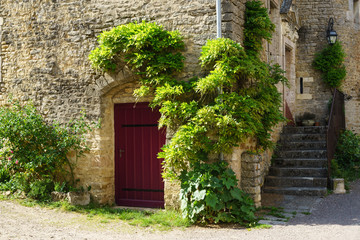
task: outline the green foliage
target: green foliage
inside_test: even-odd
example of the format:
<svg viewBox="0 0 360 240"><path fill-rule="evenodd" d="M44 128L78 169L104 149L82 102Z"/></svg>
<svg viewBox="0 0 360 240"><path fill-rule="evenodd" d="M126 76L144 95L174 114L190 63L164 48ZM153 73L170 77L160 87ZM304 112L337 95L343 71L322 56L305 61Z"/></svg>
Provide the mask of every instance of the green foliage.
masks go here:
<svg viewBox="0 0 360 240"><path fill-rule="evenodd" d="M360 166L360 137L351 131L349 130L345 130L340 136L336 149L335 157L339 163L342 167L349 167Z"/></svg>
<svg viewBox="0 0 360 240"><path fill-rule="evenodd" d="M349 130L345 130L340 136L336 149L335 155L332 161L332 176L335 177L344 178L348 182L360 178L360 137Z"/></svg>
<svg viewBox="0 0 360 240"><path fill-rule="evenodd" d="M99 35L98 40L100 47L92 51L89 57L93 67L100 70L115 70L118 62L126 62L134 71L140 75L142 83L148 87L152 87L173 81L175 81L172 76L173 73L182 70L184 57L178 51L184 49L184 44L180 35L177 31L165 31L162 26L152 23L143 22L141 23L130 23L126 25L122 25L114 28Z"/></svg>
<svg viewBox="0 0 360 240"><path fill-rule="evenodd" d="M271 21L269 17L267 8L262 7L263 3L260 1L247 1L246 4L244 33L245 39L244 44L245 48L249 54L258 56L263 47L263 39L269 41L270 41L272 37L272 33L273 33L275 29L275 25Z"/></svg>
<svg viewBox="0 0 360 240"><path fill-rule="evenodd" d="M27 194L28 197L38 200L42 201L51 200L51 192L54 191L54 182L50 179L43 179L39 180L35 180L35 181L30 183L30 190Z"/></svg>
<svg viewBox="0 0 360 240"><path fill-rule="evenodd" d="M274 145L270 140L271 127L284 119L280 110L281 102L281 96L275 85L280 82L287 83L280 66L270 66L253 57L248 57L242 47L229 39L208 40L204 47L200 58L202 66L213 70L205 77L193 82L195 91L190 99L198 99L188 102L181 100L173 101L167 100L162 102L157 99L170 99L172 91L174 99L181 94L187 95L181 86L181 91L174 93L174 87L166 87L157 92L155 99L157 104L161 106L162 117L160 123L176 130L171 142L164 147L160 157L165 158L165 173L178 173L200 161L206 161L208 155L223 152L230 152L232 148L249 137L254 137L258 139L258 149L266 149Z"/></svg>
<svg viewBox="0 0 360 240"><path fill-rule="evenodd" d="M89 131L92 125L85 123L85 115L76 121L72 121L67 124L61 125L57 123L47 123L33 105L29 104L25 105L21 105L17 102L10 101L8 106L4 106L0 107L0 170L1 174L0 189L5 189L13 191L21 190L33 197L40 199L45 199L41 192L47 190L43 193L49 193L49 186L51 185L53 190L54 182L67 182L71 185L75 184L72 171L74 164L70 162L67 156L70 151L75 151L78 158L88 149L85 143L84 134Z"/></svg>
<svg viewBox="0 0 360 240"><path fill-rule="evenodd" d="M9 169L2 167L0 167L0 183L2 182L6 182L10 180L10 176Z"/></svg>
<svg viewBox="0 0 360 240"><path fill-rule="evenodd" d="M226 162L222 161L211 164L197 164L191 171L183 171L180 177L181 183L181 207L183 212L183 216L187 218L192 222L209 223L227 222L228 223L240 223L244 225L254 225L256 222L254 214L255 210L252 199L241 191L237 186L238 182L233 171L228 166Z"/></svg>
<svg viewBox="0 0 360 240"><path fill-rule="evenodd" d="M131 67L140 77L141 87L133 93L138 97L153 95L152 107L159 107L161 115L160 127L164 126L174 134L169 144L165 145L159 157L164 159L164 176L179 178L185 174L207 171L211 176L216 172L209 168L203 169L199 166L205 166L209 155L231 152L232 148L250 137L258 139L258 151L274 146L270 139L271 128L281 121L285 120L281 111L281 94L277 91L276 84L282 83L286 84L287 80L283 75L284 71L277 65L271 66L261 61L260 56L263 40L270 41L274 26L269 19L267 12L260 1L249 1L247 5L245 24L245 48L232 40L223 38L208 41L202 49L200 60L201 66L210 73L205 76L180 81L176 79L176 72L181 71L183 67L183 58L179 51L183 49L184 45L178 32L169 32L154 23L133 23L123 26L119 26L101 34L98 39L100 46L91 53L89 58L95 68L105 71L115 69L117 64L124 63ZM246 199L239 196L238 190L231 189L231 198L244 204L243 210L237 208L230 200L224 211L214 219L206 219L206 221L240 221L239 216L246 217L248 213L244 210L249 204ZM204 197L205 188L195 193L194 198L199 199ZM201 213L199 209L192 208L190 215ZM214 199L208 198L207 203L212 207ZM236 182L235 178L227 176L226 178ZM210 214L212 210L206 210L205 215ZM198 217L190 216L194 221Z"/></svg>
<svg viewBox="0 0 360 240"><path fill-rule="evenodd" d="M336 42L335 44L329 45L324 49L320 52L316 54L313 64L314 68L321 71L323 80L329 88L339 88L342 82L346 76L346 69L344 63L345 53L340 42Z"/></svg>

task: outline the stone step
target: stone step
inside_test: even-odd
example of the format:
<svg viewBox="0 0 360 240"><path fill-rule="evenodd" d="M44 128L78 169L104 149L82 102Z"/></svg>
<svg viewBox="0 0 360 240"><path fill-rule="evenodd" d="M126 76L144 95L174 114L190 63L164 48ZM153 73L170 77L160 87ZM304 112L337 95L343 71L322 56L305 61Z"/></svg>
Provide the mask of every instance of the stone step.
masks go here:
<svg viewBox="0 0 360 240"><path fill-rule="evenodd" d="M325 177L327 176L327 172L326 168L315 168L295 167L271 167L269 171L269 176L288 177Z"/></svg>
<svg viewBox="0 0 360 240"><path fill-rule="evenodd" d="M327 159L325 158L319 159L315 159L307 158L309 159L299 158L274 158L272 161L272 166L275 167L308 167L319 168L323 168L327 167Z"/></svg>
<svg viewBox="0 0 360 240"><path fill-rule="evenodd" d="M327 193L327 188L325 187L287 187L283 188L277 187L266 187L262 190L266 193L270 193L286 195L293 195L312 196L325 196Z"/></svg>
<svg viewBox="0 0 360 240"><path fill-rule="evenodd" d="M274 154L279 158L310 158L315 159L313 158L318 158L322 159L327 157L327 151L325 150L288 150L284 151L278 151Z"/></svg>
<svg viewBox="0 0 360 240"><path fill-rule="evenodd" d="M265 180L265 182L266 186L273 187L327 187L327 178L313 177L283 177L267 176Z"/></svg>
<svg viewBox="0 0 360 240"><path fill-rule="evenodd" d="M281 134L280 139L280 143L284 145L284 143L298 141L326 141L326 134Z"/></svg>
<svg viewBox="0 0 360 240"><path fill-rule="evenodd" d="M327 130L327 127L325 126L306 126L296 127L288 126L284 128L283 131L284 134L315 134L313 133L322 134L326 134Z"/></svg>
<svg viewBox="0 0 360 240"><path fill-rule="evenodd" d="M277 150L281 151L286 150L326 150L326 141L289 141L285 143L279 143L277 146Z"/></svg>

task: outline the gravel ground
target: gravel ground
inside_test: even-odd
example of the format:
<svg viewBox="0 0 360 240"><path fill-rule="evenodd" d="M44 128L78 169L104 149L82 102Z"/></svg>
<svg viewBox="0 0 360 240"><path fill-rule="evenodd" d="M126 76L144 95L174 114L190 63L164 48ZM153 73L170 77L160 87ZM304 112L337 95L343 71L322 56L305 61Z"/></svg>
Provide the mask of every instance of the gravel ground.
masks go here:
<svg viewBox="0 0 360 240"><path fill-rule="evenodd" d="M270 229L254 229L250 230L244 229L212 227L192 227L185 229L177 229L166 232L160 232L152 230L130 226L125 223L120 221L105 223L100 223L95 219L89 219L83 215L75 213L62 212L58 210L52 210L35 207L25 207L13 202L7 201L0 201L0 239L95 239L129 239L133 240L138 239L213 239L244 239L251 240L253 239L280 240L284 239L289 240L309 240L314 239L319 240L323 239L330 240L334 239L353 240L360 240L360 181L353 183L352 190L349 194L341 195L331 195L316 202L312 208L310 215L304 215L300 214L291 219L286 224L275 225Z"/></svg>

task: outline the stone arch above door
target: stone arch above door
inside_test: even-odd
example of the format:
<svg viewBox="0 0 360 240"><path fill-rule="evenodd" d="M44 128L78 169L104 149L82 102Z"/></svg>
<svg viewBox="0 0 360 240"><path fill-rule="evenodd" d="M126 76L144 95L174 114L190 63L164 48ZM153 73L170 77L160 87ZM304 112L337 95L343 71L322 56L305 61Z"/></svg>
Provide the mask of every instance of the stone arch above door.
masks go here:
<svg viewBox="0 0 360 240"><path fill-rule="evenodd" d="M99 88L101 119L101 127L95 137L96 141L97 155L96 157L100 163L96 168L100 168L99 170L92 168L95 175L101 172L101 176L91 177L97 179L98 183L97 182L98 187L95 190L98 196L94 196L97 202L104 203L109 203L113 204L115 201L115 175L114 168L115 170L114 143L114 105L118 103L135 103L137 99L133 95L134 90L140 86L139 82L136 76L132 75L130 71L126 68L116 73L108 74L106 73L96 81ZM140 99L139 102L149 102L152 98L146 98Z"/></svg>

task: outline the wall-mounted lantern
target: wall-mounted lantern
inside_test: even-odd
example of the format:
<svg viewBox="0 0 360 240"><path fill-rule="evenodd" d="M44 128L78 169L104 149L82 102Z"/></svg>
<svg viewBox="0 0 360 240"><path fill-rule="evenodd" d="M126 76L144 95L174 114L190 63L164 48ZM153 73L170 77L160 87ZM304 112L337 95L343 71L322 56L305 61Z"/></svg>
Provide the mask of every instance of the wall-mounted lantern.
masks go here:
<svg viewBox="0 0 360 240"><path fill-rule="evenodd" d="M328 23L327 36L327 40L330 45L331 45L335 44L337 40L337 36L338 36L336 32L333 28L334 22L333 18L330 18Z"/></svg>

